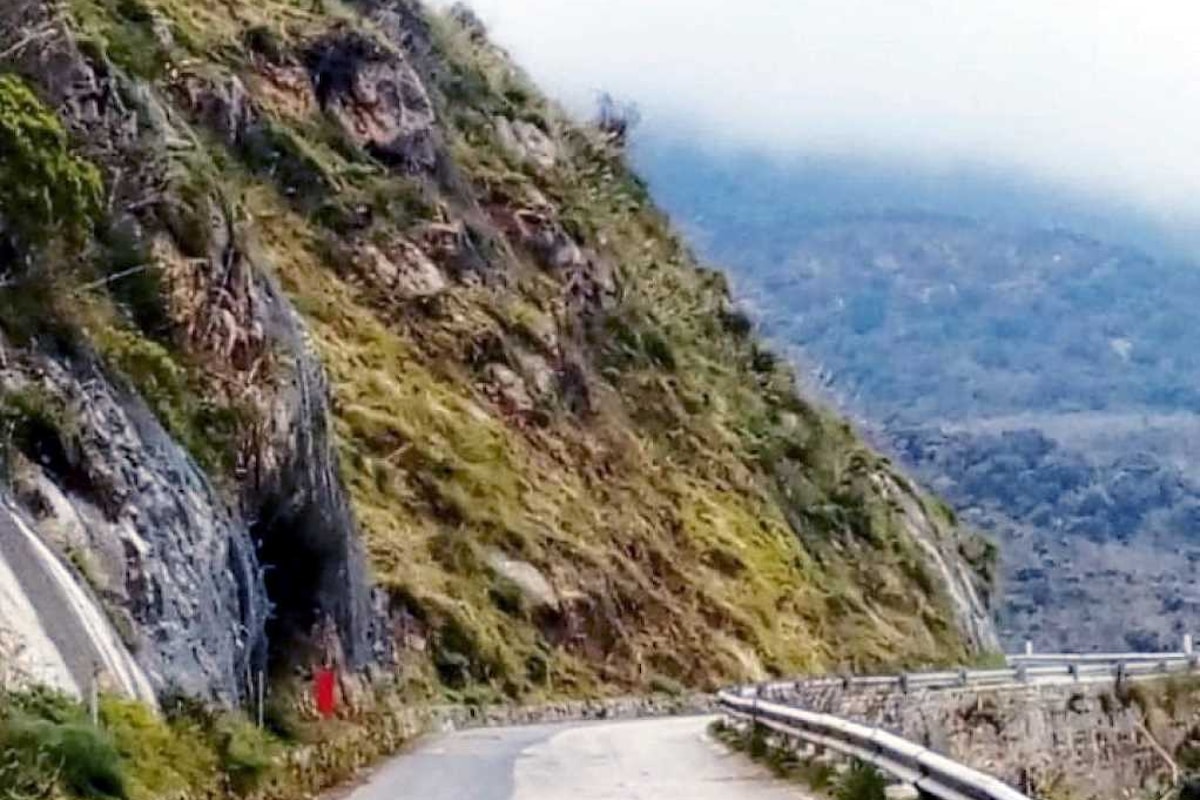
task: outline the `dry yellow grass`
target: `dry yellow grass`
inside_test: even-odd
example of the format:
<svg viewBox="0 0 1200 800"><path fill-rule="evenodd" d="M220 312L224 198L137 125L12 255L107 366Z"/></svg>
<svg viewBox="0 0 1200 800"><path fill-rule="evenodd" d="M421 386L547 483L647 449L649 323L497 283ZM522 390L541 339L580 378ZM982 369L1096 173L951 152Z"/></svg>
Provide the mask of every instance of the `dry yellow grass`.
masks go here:
<svg viewBox="0 0 1200 800"><path fill-rule="evenodd" d="M260 268L274 271L307 325L330 378L342 472L366 541L375 577L420 624L429 642L424 654L410 653L419 690L436 689L436 680L519 696L640 689L667 678L699 686L762 675L892 662L927 663L967 657L943 591L925 576L919 552L873 479L891 469L859 442L845 423L796 396L793 376L736 323L722 276L698 267L617 153L594 132L577 127L545 101L503 55L442 17L430 20L438 74L426 77L439 115L443 152L460 174L452 181L400 174L346 144L300 86L289 90L246 53L247 35L261 28L294 60L307 43L339 26L382 41L382 35L349 5L257 0L73 0L79 24L128 69L161 86L178 68L240 73L284 156L322 177L307 197L296 196L237 148L207 143L216 180L245 217L243 228ZM456 281L426 305L399 300L352 267L354 242L329 217L368 201L383 210L356 240L419 239L432 223L459 230L486 264L486 274ZM611 270L615 288L606 302L571 302L565 276L543 268L502 220L535 207L591 254L593 270ZM486 370L496 364L520 369L523 358L545 362L561 384L524 412L499 399ZM531 121L553 140L561 156L553 169L537 169L506 153L492 125L499 116ZM535 569L558 599L539 601L496 567L497 553ZM147 44L144 18L156 15L172 24L175 45ZM588 409L573 406L561 385L569 369L586 388ZM941 525L948 550L958 534Z"/></svg>

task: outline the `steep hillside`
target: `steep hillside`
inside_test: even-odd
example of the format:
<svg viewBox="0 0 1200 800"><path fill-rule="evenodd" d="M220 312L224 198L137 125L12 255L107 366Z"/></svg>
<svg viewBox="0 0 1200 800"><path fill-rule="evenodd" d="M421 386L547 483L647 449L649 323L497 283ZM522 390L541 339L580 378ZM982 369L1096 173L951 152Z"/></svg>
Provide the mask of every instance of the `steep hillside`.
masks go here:
<svg viewBox="0 0 1200 800"><path fill-rule="evenodd" d="M153 0L14 0L0 8L0 49L6 70L0 100L21 110L0 120L6 176L0 207L7 243L1 315L8 471L15 500L97 593L156 687L236 699L264 663L281 670L331 659L353 666L398 664L408 692L466 689L516 697L614 691L836 667L960 660L994 643L980 583L991 576L992 552L858 440L847 424L796 395L792 373L757 342L718 273L699 268L625 164L617 136L574 125L542 98L465 10L438 16L405 1Z"/></svg>
<svg viewBox="0 0 1200 800"><path fill-rule="evenodd" d="M730 266L738 295L751 307L767 335L811 367L810 379L879 432L879 440L975 524L995 534L1004 547L1001 633L1011 647L1030 637L1044 648L1160 647L1175 644L1198 610L1194 565L1199 538L1194 427L1199 346L1189 307L1200 291L1200 272L1191 264L1161 259L1061 230L1007 227L938 214L897 210L931 201L931 195L899 196L892 178L877 175L879 208L868 209L854 173L809 184L795 173L748 162L739 176L725 162L654 151L666 163L650 167L666 200L705 245L706 253ZM986 212L988 193L963 191L953 199ZM997 218L1018 216L1019 195L1001 194L1008 211L994 210ZM1034 192L1024 213L1037 217L1041 198Z"/></svg>

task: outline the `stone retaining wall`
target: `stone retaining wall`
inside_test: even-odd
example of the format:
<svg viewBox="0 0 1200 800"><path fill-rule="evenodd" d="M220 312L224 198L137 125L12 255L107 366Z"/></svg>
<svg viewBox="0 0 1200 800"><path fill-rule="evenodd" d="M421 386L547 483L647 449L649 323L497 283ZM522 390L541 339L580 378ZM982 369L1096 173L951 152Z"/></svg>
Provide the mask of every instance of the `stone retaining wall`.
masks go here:
<svg viewBox="0 0 1200 800"><path fill-rule="evenodd" d="M907 692L870 690L802 689L782 693L776 700L886 729L974 768L996 776L1033 796L1066 789L1071 796L1113 798L1166 786L1172 778L1168 760L1200 727L1200 717L1194 699L1200 688L1197 679L1179 678L1140 681L1119 687L1110 682L931 689L917 689Z"/></svg>

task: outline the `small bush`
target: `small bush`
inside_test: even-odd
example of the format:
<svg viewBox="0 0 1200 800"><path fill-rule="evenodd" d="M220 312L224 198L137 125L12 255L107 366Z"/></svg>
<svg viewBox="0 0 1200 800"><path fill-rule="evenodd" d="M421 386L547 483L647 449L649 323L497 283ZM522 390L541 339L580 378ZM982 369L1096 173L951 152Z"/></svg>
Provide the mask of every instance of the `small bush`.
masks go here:
<svg viewBox="0 0 1200 800"><path fill-rule="evenodd" d="M247 29L243 36L243 42L250 51L262 57L272 64L280 64L284 62L287 56L287 45L282 38L279 32L273 28L265 25L256 25Z"/></svg>
<svg viewBox="0 0 1200 800"><path fill-rule="evenodd" d="M768 729L761 724L755 723L750 731L746 750L750 757L756 759L763 759L767 754L769 749L768 738Z"/></svg>
<svg viewBox="0 0 1200 800"><path fill-rule="evenodd" d="M268 696L264 709L264 723L266 730L283 742L302 742L309 740L312 726L304 720L297 706L295 695L291 692L279 691L277 686Z"/></svg>
<svg viewBox="0 0 1200 800"><path fill-rule="evenodd" d="M753 323L747 314L740 310L736 309L721 312L720 319L722 328L727 332L739 339L749 337L753 330Z"/></svg>
<svg viewBox="0 0 1200 800"><path fill-rule="evenodd" d="M536 685L543 686L548 684L551 673L551 664L549 655L545 653L536 652L531 654L527 657L525 662L526 670L526 676L530 682Z"/></svg>
<svg viewBox="0 0 1200 800"><path fill-rule="evenodd" d="M14 75L0 75L0 184L0 215L25 245L39 245L55 233L80 234L89 229L101 207L102 181L96 167L69 153L67 134L53 112L43 104L23 81Z"/></svg>
<svg viewBox="0 0 1200 800"><path fill-rule="evenodd" d="M157 340L167 340L172 326L167 307L166 295L161 268L153 260L145 245L131 229L108 226L98 231L97 272L107 279L106 287L112 297L126 312L133 323L141 330Z"/></svg>
<svg viewBox="0 0 1200 800"><path fill-rule="evenodd" d="M215 731L217 740L220 768L228 776L231 786L240 794L251 792L261 784L273 771L278 744L271 736L238 715L227 715L218 720Z"/></svg>
<svg viewBox="0 0 1200 800"><path fill-rule="evenodd" d="M115 797L122 798L126 796L125 779L119 754L110 737L102 731L85 723L75 723L49 727L53 752L59 762L63 781L73 792L84 797Z"/></svg>
<svg viewBox="0 0 1200 800"><path fill-rule="evenodd" d="M642 345L647 356L651 362L667 370L675 370L678 365L674 349L666 337L657 331L651 329L643 332L641 336Z"/></svg>
<svg viewBox="0 0 1200 800"><path fill-rule="evenodd" d="M143 0L75 0L72 10L89 46L128 72L143 78L154 79L162 76L172 57L171 48L164 47L154 32L155 11ZM188 38L176 27L173 31L182 43Z"/></svg>
<svg viewBox="0 0 1200 800"><path fill-rule="evenodd" d="M119 752L108 735L84 722L57 722L47 719L39 719L17 711L0 720L0 751L5 755L0 790L13 792L24 786L58 784L75 796L85 798L126 798L126 781Z"/></svg>
<svg viewBox="0 0 1200 800"><path fill-rule="evenodd" d="M146 707L137 703L104 697L101 707L103 723L128 767L129 794L134 798L177 796L184 791L215 790L217 761L199 722L189 717L170 715L165 720L156 716Z"/></svg>
<svg viewBox="0 0 1200 800"><path fill-rule="evenodd" d="M837 785L835 793L836 800L885 800L886 781L877 769L871 765L856 761L840 780Z"/></svg>
<svg viewBox="0 0 1200 800"><path fill-rule="evenodd" d="M39 386L29 385L0 396L0 461L10 461L16 451L61 473L69 469L69 440L74 436L75 426L63 402Z"/></svg>

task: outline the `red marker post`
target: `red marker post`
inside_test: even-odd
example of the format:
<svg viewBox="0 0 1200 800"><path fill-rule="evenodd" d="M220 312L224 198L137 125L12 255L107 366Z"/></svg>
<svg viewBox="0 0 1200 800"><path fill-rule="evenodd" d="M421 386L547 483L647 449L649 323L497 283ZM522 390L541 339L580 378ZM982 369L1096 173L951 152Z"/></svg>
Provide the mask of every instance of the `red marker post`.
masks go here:
<svg viewBox="0 0 1200 800"><path fill-rule="evenodd" d="M317 670L314 676L314 684L313 688L316 707L319 714L323 719L328 719L334 716L336 712L336 675L334 670L329 668L322 668Z"/></svg>

